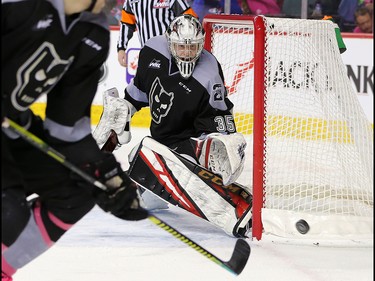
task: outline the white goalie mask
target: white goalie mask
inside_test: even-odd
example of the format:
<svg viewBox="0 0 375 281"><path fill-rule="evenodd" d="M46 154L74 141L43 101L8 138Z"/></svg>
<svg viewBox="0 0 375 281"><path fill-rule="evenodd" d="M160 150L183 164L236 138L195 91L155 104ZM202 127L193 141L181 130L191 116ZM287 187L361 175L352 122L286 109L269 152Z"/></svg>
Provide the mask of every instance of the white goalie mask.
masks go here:
<svg viewBox="0 0 375 281"><path fill-rule="evenodd" d="M171 23L166 33L168 41L171 54L175 60L178 68L181 75L184 79L188 79L192 74L194 70L195 65L201 54L203 49L204 41L204 31L200 22L194 17L190 15L181 15L183 16L176 17Z"/></svg>

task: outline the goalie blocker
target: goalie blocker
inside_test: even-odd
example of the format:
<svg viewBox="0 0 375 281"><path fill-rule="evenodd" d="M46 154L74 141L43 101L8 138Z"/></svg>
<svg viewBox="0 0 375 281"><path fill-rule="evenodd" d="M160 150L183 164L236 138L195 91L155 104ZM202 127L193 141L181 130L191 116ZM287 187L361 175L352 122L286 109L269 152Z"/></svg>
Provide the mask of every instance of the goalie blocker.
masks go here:
<svg viewBox="0 0 375 281"><path fill-rule="evenodd" d="M141 186L149 190L165 201L169 203L182 208L197 216L206 220L218 227L222 229L228 234L237 237L247 237L246 234L251 226L252 208L252 195L241 185L234 183L224 186L221 177L190 161L149 137L145 137L140 144L132 158L131 164L128 172L130 177Z"/></svg>

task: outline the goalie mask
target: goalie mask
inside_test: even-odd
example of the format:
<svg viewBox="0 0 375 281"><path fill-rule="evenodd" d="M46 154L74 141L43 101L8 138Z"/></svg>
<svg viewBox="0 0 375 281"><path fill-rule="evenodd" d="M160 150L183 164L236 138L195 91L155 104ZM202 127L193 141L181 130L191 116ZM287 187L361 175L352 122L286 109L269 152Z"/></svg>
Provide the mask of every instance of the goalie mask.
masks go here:
<svg viewBox="0 0 375 281"><path fill-rule="evenodd" d="M202 27L200 22L195 17L188 15L184 15L175 18L170 25L166 33L168 41L170 51L176 63L178 68L181 75L184 79L188 79L192 75L195 65L201 54L203 49L204 41L204 31Z"/></svg>

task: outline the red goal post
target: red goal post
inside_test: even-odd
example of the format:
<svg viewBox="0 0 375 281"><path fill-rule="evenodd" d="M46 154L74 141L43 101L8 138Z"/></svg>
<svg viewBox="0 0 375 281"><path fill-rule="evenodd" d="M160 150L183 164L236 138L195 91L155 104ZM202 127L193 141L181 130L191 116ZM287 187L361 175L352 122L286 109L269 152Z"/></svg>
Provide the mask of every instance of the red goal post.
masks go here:
<svg viewBox="0 0 375 281"><path fill-rule="evenodd" d="M205 48L214 54L222 65L229 97L233 101L237 130L245 135L248 145L244 172L238 180L253 192L253 213L252 236L259 241L264 233L285 237L324 239L372 239L373 231L373 128L365 115L347 76L336 41L335 24L330 21L259 17L239 15L207 15L202 22L206 33ZM301 219L307 220L311 230L304 235L298 232L294 224Z"/></svg>

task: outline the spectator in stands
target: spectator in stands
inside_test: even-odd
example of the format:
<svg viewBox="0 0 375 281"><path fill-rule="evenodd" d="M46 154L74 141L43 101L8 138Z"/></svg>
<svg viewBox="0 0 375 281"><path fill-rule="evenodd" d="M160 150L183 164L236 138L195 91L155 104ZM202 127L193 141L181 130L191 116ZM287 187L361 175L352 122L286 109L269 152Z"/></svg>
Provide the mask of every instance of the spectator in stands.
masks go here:
<svg viewBox="0 0 375 281"><path fill-rule="evenodd" d="M370 9L371 12L373 12L373 1L372 0L370 1L367 3L366 2L366 6L369 10Z"/></svg>
<svg viewBox="0 0 375 281"><path fill-rule="evenodd" d="M356 26L355 17L355 13L358 8L365 3L367 3L371 1L357 0L341 0L341 1L338 8L338 14L340 17L340 21L339 25L342 32L352 32Z"/></svg>
<svg viewBox="0 0 375 281"><path fill-rule="evenodd" d="M356 26L353 32L358 33L372 33L373 31L373 25L372 2L371 4L365 5L362 6L357 9L354 15L355 16L355 20Z"/></svg>
<svg viewBox="0 0 375 281"><path fill-rule="evenodd" d="M338 7L340 3L340 0L308 0L307 5L307 11L305 11L308 18L316 19L320 19L326 15L332 16L333 18L337 18L337 13ZM302 16L302 1L284 0L282 6L282 12L286 17L301 18Z"/></svg>
<svg viewBox="0 0 375 281"><path fill-rule="evenodd" d="M194 10L197 14L198 15L201 22L202 22L204 17L208 14L223 14L221 13L230 14L242 14L242 10L240 6L239 5L238 0L230 0L230 11L228 12L225 11L225 0L194 0L192 6Z"/></svg>
<svg viewBox="0 0 375 281"><path fill-rule="evenodd" d="M120 22L120 18L121 14L122 4L119 5L119 2L123 0L110 0L111 6L108 5L104 7L103 11L107 16L109 24L109 25L118 26ZM113 9L108 7L112 7L113 5Z"/></svg>
<svg viewBox="0 0 375 281"><path fill-rule="evenodd" d="M281 10L282 14L286 17L297 18L301 18L302 1L288 0L284 0L282 5L281 6ZM315 5L315 0L308 0L308 8L307 15L311 15L314 9Z"/></svg>
<svg viewBox="0 0 375 281"><path fill-rule="evenodd" d="M368 1L364 1L364 5L370 12L372 16L373 14L373 0L366 0Z"/></svg>
<svg viewBox="0 0 375 281"><path fill-rule="evenodd" d="M322 11L323 15L328 15L333 17L334 19L338 13L338 8L340 4L341 0L320 0L322 7Z"/></svg>
<svg viewBox="0 0 375 281"><path fill-rule="evenodd" d="M238 0L238 4L239 4L242 10L243 14L260 15L277 15L281 14L281 10L280 6L281 2L280 0Z"/></svg>
<svg viewBox="0 0 375 281"><path fill-rule="evenodd" d="M243 13L240 5L238 0L230 0L230 14L241 14ZM218 12L221 13L225 13L225 0L220 0L220 8Z"/></svg>
<svg viewBox="0 0 375 281"><path fill-rule="evenodd" d="M201 23L206 14L211 13L218 14L216 13L221 13L220 4L219 0L190 0L192 9L196 12L196 13Z"/></svg>

